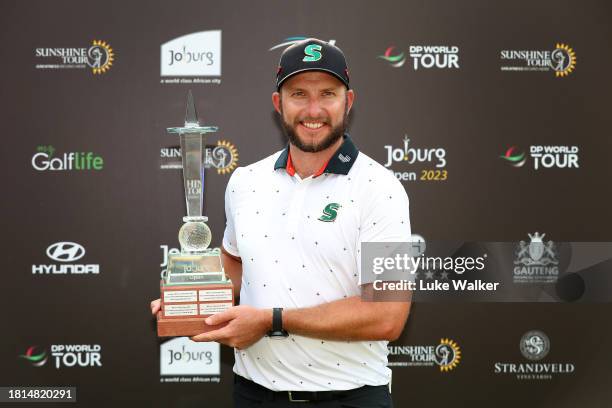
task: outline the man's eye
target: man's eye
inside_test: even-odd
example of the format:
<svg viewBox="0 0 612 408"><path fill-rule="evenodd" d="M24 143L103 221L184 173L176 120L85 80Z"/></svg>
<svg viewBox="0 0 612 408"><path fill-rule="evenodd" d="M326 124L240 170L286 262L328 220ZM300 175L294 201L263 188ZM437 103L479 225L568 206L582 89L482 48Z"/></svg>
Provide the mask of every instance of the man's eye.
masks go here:
<svg viewBox="0 0 612 408"><path fill-rule="evenodd" d="M331 91L325 91L324 93L323 91L323 96L335 96L335 93Z"/></svg>
<svg viewBox="0 0 612 408"><path fill-rule="evenodd" d="M300 91L295 91L297 92L293 92L292 95L293 96L303 96L304 94L304 93Z"/></svg>

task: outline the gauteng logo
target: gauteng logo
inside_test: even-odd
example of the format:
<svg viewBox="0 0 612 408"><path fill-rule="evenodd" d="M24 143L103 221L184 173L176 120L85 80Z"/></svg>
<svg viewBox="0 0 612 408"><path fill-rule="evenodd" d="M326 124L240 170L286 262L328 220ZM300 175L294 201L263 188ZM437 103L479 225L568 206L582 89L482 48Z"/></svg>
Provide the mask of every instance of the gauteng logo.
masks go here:
<svg viewBox="0 0 612 408"><path fill-rule="evenodd" d="M332 222L336 220L338 213L339 208L340 209L341 205L337 203L330 203L325 206L323 210L323 214L318 218L319 221L328 222Z"/></svg>
<svg viewBox="0 0 612 408"><path fill-rule="evenodd" d="M31 346L27 349L25 354L18 356L28 361L32 366L39 367L43 366L48 360L48 354L46 350L41 348L38 346Z"/></svg>
<svg viewBox="0 0 612 408"><path fill-rule="evenodd" d="M398 68L404 65L406 58L403 52L397 54L393 54L393 50L397 47L393 46L389 46L385 51L384 55L380 55L377 57L386 61L393 67Z"/></svg>

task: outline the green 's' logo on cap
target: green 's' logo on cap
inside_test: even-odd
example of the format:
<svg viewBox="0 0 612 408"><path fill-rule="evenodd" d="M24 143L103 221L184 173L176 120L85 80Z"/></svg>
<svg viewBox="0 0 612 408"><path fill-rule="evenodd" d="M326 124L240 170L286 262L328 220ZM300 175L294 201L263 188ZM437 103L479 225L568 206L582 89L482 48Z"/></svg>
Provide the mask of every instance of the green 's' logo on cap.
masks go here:
<svg viewBox="0 0 612 408"><path fill-rule="evenodd" d="M306 55L303 59L304 62L314 62L320 60L322 57L321 51L323 46L315 44L310 44L304 48L304 54Z"/></svg>
<svg viewBox="0 0 612 408"><path fill-rule="evenodd" d="M329 203L324 207L322 216L317 219L324 222L334 222L337 217L337 212L341 206L337 203Z"/></svg>

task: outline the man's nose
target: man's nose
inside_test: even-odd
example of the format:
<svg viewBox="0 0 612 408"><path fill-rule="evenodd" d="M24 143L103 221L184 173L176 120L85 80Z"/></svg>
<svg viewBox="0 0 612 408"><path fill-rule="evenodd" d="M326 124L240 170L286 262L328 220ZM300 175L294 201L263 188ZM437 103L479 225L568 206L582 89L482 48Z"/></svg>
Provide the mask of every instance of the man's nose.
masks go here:
<svg viewBox="0 0 612 408"><path fill-rule="evenodd" d="M321 117L323 112L321 104L318 98L310 98L309 101L308 107L307 109L309 117L313 118L317 118Z"/></svg>

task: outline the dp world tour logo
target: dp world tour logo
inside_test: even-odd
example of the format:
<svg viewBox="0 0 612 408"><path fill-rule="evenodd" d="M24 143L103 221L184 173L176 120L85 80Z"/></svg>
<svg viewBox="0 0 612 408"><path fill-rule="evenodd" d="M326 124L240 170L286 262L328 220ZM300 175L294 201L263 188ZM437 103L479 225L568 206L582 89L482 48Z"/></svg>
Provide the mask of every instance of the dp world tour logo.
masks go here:
<svg viewBox="0 0 612 408"><path fill-rule="evenodd" d="M39 367L43 366L48 360L48 355L46 350L41 348L38 346L31 346L27 349L25 354L18 356L28 361L32 366Z"/></svg>
<svg viewBox="0 0 612 408"><path fill-rule="evenodd" d="M515 146L511 146L513 147L508 148L504 155L500 156L503 159L515 167L521 167L525 164L526 160L526 154L523 152L517 150L519 149Z"/></svg>
<svg viewBox="0 0 612 408"><path fill-rule="evenodd" d="M406 58L403 52L401 52L398 54L393 54L393 50L397 47L391 46L386 49L384 54L377 57L386 61L393 67L398 68L404 65Z"/></svg>

